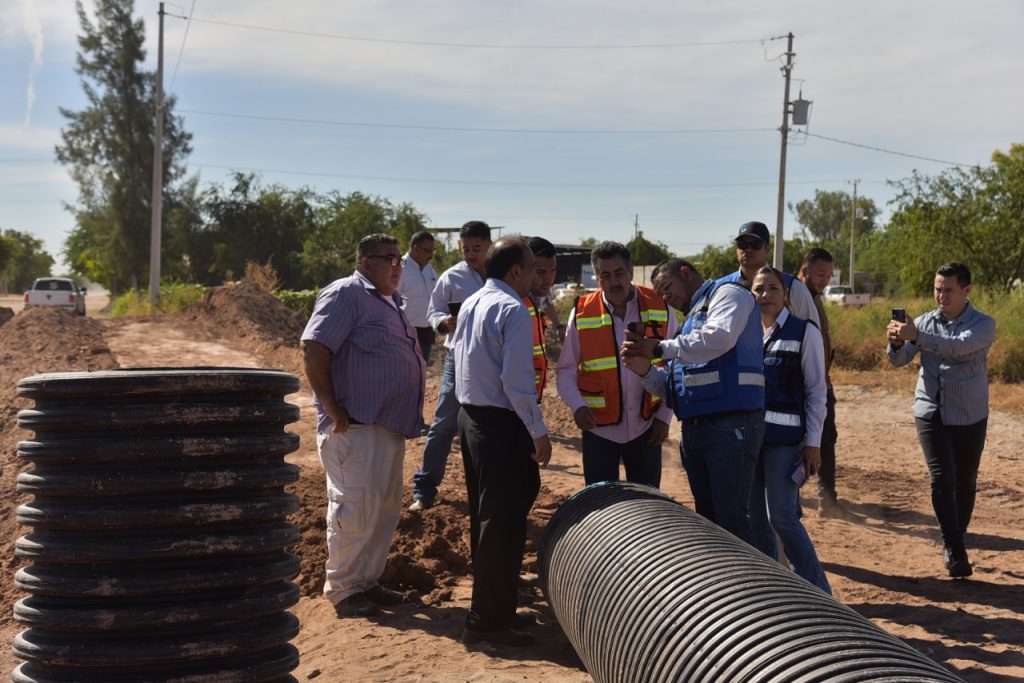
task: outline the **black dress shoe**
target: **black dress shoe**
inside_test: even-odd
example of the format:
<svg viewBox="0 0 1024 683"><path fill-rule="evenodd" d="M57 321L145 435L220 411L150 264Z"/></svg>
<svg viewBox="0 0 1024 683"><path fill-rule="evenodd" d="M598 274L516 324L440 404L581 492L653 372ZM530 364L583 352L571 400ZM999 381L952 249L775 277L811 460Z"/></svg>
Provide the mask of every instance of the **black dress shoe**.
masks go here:
<svg viewBox="0 0 1024 683"><path fill-rule="evenodd" d="M386 588L378 584L365 591L364 595L371 601L377 605L382 606L394 606L404 603L404 596L401 592Z"/></svg>
<svg viewBox="0 0 1024 683"><path fill-rule="evenodd" d="M482 642L513 647L520 647L532 644L534 641L531 635L509 628L485 631L473 629L466 627L463 632L462 642L468 645Z"/></svg>
<svg viewBox="0 0 1024 683"><path fill-rule="evenodd" d="M955 548L947 546L944 549L944 563L950 577L957 578L963 578L973 575L973 570L968 558L966 551L963 547Z"/></svg>
<svg viewBox="0 0 1024 683"><path fill-rule="evenodd" d="M336 615L341 618L357 616L363 617L375 615L379 613L379 608L367 597L365 593L358 593L345 598L334 605Z"/></svg>
<svg viewBox="0 0 1024 683"><path fill-rule="evenodd" d="M512 628L516 630L522 630L533 627L537 622L536 614L526 610L517 612L513 621Z"/></svg>

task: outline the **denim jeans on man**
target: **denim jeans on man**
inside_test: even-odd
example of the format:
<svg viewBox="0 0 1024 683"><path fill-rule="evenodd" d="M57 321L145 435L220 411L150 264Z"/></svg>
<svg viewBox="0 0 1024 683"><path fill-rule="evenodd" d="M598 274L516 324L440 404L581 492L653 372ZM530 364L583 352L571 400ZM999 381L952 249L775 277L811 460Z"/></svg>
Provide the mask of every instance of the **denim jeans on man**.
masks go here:
<svg viewBox="0 0 1024 683"><path fill-rule="evenodd" d="M458 415L460 407L455 392L455 370L453 353L448 351L445 358L438 399L432 424L428 432L424 450L422 467L413 477L414 486L413 497L433 501L443 479L448 458L454 438L458 430Z"/></svg>
<svg viewBox="0 0 1024 683"><path fill-rule="evenodd" d="M795 573L831 596L831 589L817 556L811 540L801 522L800 488L791 477L796 465L800 460L801 444L783 446L764 446L756 468L750 501L750 518L756 548L772 559L778 560L776 532L781 539L785 553Z"/></svg>
<svg viewBox="0 0 1024 683"><path fill-rule="evenodd" d="M680 447L683 465L687 473L697 512L744 541L753 544L748 509L751 485L764 434L764 413L759 410L697 417L684 420Z"/></svg>

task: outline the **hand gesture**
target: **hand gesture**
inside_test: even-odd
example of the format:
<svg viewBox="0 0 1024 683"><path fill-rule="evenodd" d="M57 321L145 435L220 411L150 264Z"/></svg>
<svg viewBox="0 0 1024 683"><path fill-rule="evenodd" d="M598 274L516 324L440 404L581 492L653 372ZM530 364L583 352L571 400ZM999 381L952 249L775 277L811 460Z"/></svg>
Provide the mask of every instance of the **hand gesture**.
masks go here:
<svg viewBox="0 0 1024 683"><path fill-rule="evenodd" d="M625 367L634 373L642 377L647 375L651 366L651 361L646 358L638 356L628 356L622 355L622 362Z"/></svg>
<svg viewBox="0 0 1024 683"><path fill-rule="evenodd" d="M583 406L574 411L574 420L579 428L583 431L588 431L593 429L596 425L596 417L588 406Z"/></svg>
<svg viewBox="0 0 1024 683"><path fill-rule="evenodd" d="M661 445L667 439L669 432L669 425L659 419L654 419L646 435L645 443L652 445Z"/></svg>
<svg viewBox="0 0 1024 683"><path fill-rule="evenodd" d="M542 467L546 467L550 461L552 450L551 442L547 434L534 440L534 450L531 455L532 459Z"/></svg>
<svg viewBox="0 0 1024 683"><path fill-rule="evenodd" d="M654 358L654 349L660 344L659 340L652 338L642 339L631 333L627 333L627 337L622 346L621 352L622 358L635 357L645 358L649 360Z"/></svg>

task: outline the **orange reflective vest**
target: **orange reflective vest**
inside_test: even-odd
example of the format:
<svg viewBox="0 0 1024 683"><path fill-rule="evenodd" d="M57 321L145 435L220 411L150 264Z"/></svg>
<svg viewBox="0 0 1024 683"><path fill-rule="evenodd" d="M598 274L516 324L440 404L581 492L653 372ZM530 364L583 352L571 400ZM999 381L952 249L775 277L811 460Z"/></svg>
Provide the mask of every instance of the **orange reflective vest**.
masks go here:
<svg viewBox="0 0 1024 683"><path fill-rule="evenodd" d="M535 381L538 403L541 402L542 395L547 382L548 360L546 355L545 336L546 319L542 311L538 311L531 296L527 295L522 299L530 314L533 328L533 365L535 373Z"/></svg>
<svg viewBox="0 0 1024 683"><path fill-rule="evenodd" d="M576 302L574 323L577 331L580 348L577 383L584 400L595 416L597 426L621 423L623 415L622 385L620 379L621 366L614 332L612 314L605 306L600 291L580 297ZM644 325L644 337L665 338L670 313L664 300L651 288L634 284L634 290L638 299L640 320ZM652 418L662 399L645 391L640 415L646 420ZM662 359L654 359L651 364L663 366Z"/></svg>

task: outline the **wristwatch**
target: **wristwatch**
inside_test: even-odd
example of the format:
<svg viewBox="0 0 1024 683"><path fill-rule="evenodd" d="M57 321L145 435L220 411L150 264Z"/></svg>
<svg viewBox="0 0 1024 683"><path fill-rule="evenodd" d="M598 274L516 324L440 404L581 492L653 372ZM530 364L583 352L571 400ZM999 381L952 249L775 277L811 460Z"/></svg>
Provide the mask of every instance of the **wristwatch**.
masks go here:
<svg viewBox="0 0 1024 683"><path fill-rule="evenodd" d="M659 359L663 357L663 349L660 342L653 348L652 354L654 358Z"/></svg>

